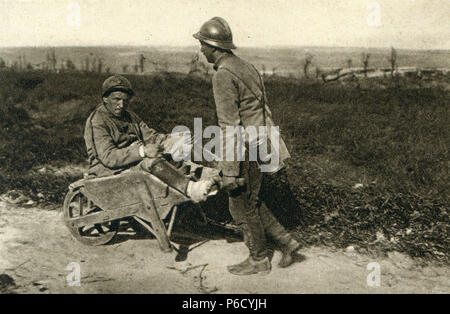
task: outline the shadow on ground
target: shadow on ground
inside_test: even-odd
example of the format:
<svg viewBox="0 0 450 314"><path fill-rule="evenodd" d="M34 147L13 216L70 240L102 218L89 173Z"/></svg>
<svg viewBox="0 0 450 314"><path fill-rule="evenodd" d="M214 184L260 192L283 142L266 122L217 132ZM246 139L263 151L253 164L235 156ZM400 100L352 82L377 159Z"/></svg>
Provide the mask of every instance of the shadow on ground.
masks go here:
<svg viewBox="0 0 450 314"><path fill-rule="evenodd" d="M227 194L223 192L219 192L215 197L210 198L199 207L190 203L182 204L178 209L171 237L171 241L175 246L177 253L176 261L182 261L187 259L188 253L197 247L211 240L225 240L228 242L238 242L243 240L241 231L234 225L228 209L228 198ZM289 185L287 178L286 172L283 171L276 175L264 178L260 196L281 223L288 229L292 229L296 227L300 224L302 215L300 207ZM110 244L116 244L130 240L137 240L150 239L154 238L152 234L139 223L132 218L130 218L120 223L119 232ZM273 256L275 245L269 240L269 246ZM299 262L303 260L303 256L299 256Z"/></svg>

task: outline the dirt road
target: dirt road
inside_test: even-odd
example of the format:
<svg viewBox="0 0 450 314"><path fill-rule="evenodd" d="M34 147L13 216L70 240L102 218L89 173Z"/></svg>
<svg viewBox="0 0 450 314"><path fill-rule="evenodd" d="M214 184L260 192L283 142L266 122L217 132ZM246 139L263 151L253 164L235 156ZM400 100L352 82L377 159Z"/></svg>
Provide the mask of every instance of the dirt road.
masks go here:
<svg viewBox="0 0 450 314"><path fill-rule="evenodd" d="M225 294L240 293L450 293L449 267L428 266L422 268L409 258L398 253L391 254L386 258L375 260L351 251L334 250L329 248L315 247L306 248L301 251L305 259L286 269L279 269L276 265L280 257L279 252L275 252L272 272L266 276L237 277L226 272L226 265L243 260L248 252L242 242L228 243L224 240L212 240L191 249L186 262L174 263L175 253L161 253L155 239L122 236L122 241L99 247L89 247L75 241L62 222L60 212L33 208L24 208L0 201L0 272L1 276L0 292L12 293L221 293ZM369 262L376 262L380 267L380 286L367 286L367 276L374 270L366 270ZM80 275L80 286L70 286L68 282L76 270L73 265L79 265Z"/></svg>

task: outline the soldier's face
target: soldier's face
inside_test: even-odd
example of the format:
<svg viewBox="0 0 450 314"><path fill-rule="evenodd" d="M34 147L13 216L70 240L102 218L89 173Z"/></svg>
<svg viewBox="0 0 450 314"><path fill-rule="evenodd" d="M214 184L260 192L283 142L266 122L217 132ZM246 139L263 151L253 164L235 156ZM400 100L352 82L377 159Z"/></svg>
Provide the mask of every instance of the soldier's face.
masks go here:
<svg viewBox="0 0 450 314"><path fill-rule="evenodd" d="M209 63L213 63L215 62L214 55L215 48L212 47L202 42L201 43L201 51L204 55Z"/></svg>
<svg viewBox="0 0 450 314"><path fill-rule="evenodd" d="M124 92L120 91L115 91L111 93L106 97L103 97L103 100L108 110L112 113L117 117L120 117L127 108L130 100L130 95Z"/></svg>

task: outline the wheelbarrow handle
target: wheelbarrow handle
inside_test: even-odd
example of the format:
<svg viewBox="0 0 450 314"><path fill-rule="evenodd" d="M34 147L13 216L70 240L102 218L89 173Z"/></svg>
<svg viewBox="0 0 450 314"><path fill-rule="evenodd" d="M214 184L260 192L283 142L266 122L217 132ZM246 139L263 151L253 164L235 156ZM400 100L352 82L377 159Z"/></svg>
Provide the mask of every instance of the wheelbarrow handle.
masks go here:
<svg viewBox="0 0 450 314"><path fill-rule="evenodd" d="M216 182L218 183L214 185L208 195L210 196L215 195L219 192L218 191L221 187L221 182ZM236 182L239 188L245 186L246 183L244 178L238 178L237 177Z"/></svg>
<svg viewBox="0 0 450 314"><path fill-rule="evenodd" d="M244 187L246 183L244 178L237 178L236 181L237 186L242 187L243 185ZM222 182L223 181L219 180L219 185L222 186Z"/></svg>

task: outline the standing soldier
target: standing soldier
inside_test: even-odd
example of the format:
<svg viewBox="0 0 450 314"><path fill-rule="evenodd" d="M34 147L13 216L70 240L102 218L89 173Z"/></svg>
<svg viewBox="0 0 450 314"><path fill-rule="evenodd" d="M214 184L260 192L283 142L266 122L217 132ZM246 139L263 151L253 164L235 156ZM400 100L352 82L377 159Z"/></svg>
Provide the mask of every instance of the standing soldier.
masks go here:
<svg viewBox="0 0 450 314"><path fill-rule="evenodd" d="M226 126L236 127L241 126L245 128L251 126L256 127L273 125L271 113L266 100L265 89L261 76L254 66L233 54L231 50L237 48L233 43L231 30L228 24L223 18L215 17L203 24L199 32L192 36L201 42L201 50L209 63L214 64L213 89L219 126L228 140L229 136L226 132ZM223 188L229 192L229 209L232 216L243 232L244 236L244 241L249 250L249 257L239 264L228 266L228 271L234 275L267 274L271 271L271 264L267 247L266 235L270 236L281 247L282 257L278 265L285 268L294 262L293 256L300 246L276 219L264 203L259 198L259 193L263 179L263 174L257 161L252 161L247 155L244 161L219 161L219 167L223 176ZM280 136L277 154L281 162L290 156L283 141ZM238 186L238 181L241 177L245 180L245 186Z"/></svg>

